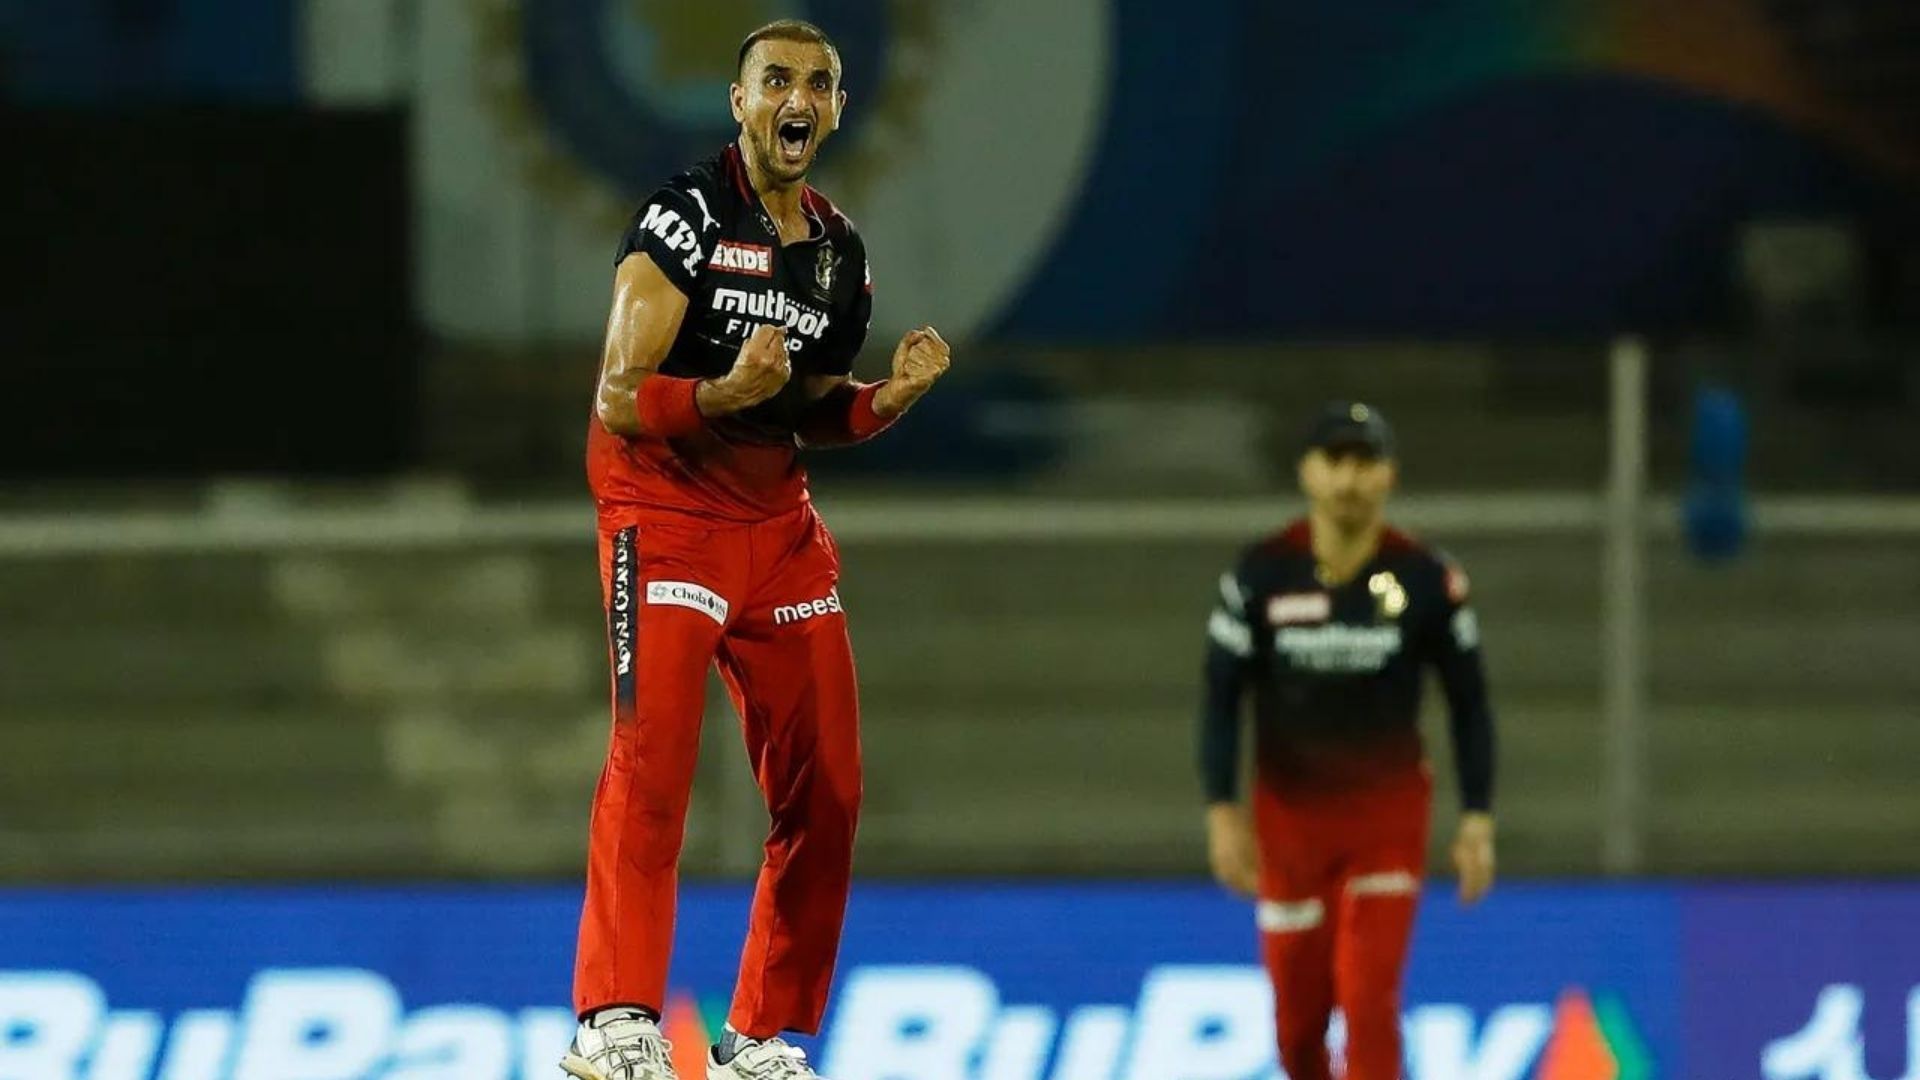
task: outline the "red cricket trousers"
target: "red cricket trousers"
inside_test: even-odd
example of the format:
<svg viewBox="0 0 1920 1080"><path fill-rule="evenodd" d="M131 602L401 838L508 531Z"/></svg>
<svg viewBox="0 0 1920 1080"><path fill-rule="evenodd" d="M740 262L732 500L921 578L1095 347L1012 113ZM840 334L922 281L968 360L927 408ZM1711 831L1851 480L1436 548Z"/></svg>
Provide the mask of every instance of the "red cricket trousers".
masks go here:
<svg viewBox="0 0 1920 1080"><path fill-rule="evenodd" d="M1334 795L1281 799L1266 784L1256 785L1253 817L1261 855L1259 917L1263 957L1274 986L1279 1056L1290 1080L1328 1080L1333 1074L1326 1040L1331 1013L1338 1006L1347 1024L1346 1080L1400 1080L1402 1074L1401 983L1422 882L1431 800L1431 778L1424 766L1382 786Z"/></svg>
<svg viewBox="0 0 1920 1080"><path fill-rule="evenodd" d="M663 1007L674 924L678 865L697 754L708 665L717 664L741 718L746 748L771 818L730 1017L735 1030L761 1039L786 1031L817 1034L826 1005L848 894L862 782L854 665L837 587L839 555L811 504L793 511L753 524L706 523L684 518L602 522L600 551L613 674L613 733L592 809L585 900L577 954L574 1003L581 1014L611 1004Z"/></svg>

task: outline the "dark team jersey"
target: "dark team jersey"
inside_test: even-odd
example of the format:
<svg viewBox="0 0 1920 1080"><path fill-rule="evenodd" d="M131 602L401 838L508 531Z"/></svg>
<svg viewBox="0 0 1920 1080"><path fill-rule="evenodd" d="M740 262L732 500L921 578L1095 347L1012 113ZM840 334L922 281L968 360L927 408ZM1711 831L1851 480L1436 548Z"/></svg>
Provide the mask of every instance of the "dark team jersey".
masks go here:
<svg viewBox="0 0 1920 1080"><path fill-rule="evenodd" d="M803 389L807 376L846 375L867 334L871 308L871 280L863 243L852 223L812 187L803 190L802 208L812 228L809 237L783 246L770 216L751 187L737 144L671 179L645 201L622 238L614 265L636 254L650 259L689 300L684 319L659 372L681 378L719 378L731 369L740 346L758 324L785 325L793 375L778 395L743 412L710 420L701 432L684 439L614 437L596 422L589 423L589 476L603 511L664 511L743 521L760 520L792 509L807 499L805 475L797 460L796 430L807 403Z"/></svg>
<svg viewBox="0 0 1920 1080"><path fill-rule="evenodd" d="M1201 726L1201 766L1208 799L1227 802L1236 796L1242 705L1252 692L1257 782L1281 799L1311 799L1393 782L1423 768L1424 752L1417 726L1424 666L1436 667L1447 699L1463 804L1468 810L1488 810L1492 795L1493 723L1487 700L1475 613L1468 603L1468 581L1458 566L1395 529L1386 529L1374 559L1349 581L1329 588L1318 580L1309 522L1301 521L1248 549L1220 582L1220 597L1209 619L1205 698Z"/></svg>

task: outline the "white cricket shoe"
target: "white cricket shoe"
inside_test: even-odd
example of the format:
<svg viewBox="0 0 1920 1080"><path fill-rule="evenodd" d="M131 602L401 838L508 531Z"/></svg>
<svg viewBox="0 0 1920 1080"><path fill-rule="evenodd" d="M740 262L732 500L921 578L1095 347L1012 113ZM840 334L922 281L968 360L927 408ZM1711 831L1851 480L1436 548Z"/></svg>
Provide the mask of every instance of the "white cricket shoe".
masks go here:
<svg viewBox="0 0 1920 1080"><path fill-rule="evenodd" d="M706 1080L824 1080L808 1065L804 1051L777 1037L762 1041L746 1041L728 1063L720 1064L709 1051Z"/></svg>
<svg viewBox="0 0 1920 1080"><path fill-rule="evenodd" d="M662 1035L656 1023L636 1013L615 1016L594 1024L583 1022L577 1030L572 1044L560 1064L563 1071L578 1080L677 1080L671 1061L671 1045Z"/></svg>

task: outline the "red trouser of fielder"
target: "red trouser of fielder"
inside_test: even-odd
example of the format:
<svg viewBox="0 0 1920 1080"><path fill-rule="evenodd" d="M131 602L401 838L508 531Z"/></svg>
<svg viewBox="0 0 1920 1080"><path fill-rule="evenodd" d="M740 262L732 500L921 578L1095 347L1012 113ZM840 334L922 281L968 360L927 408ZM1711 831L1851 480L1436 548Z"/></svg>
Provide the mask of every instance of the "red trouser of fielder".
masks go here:
<svg viewBox="0 0 1920 1080"><path fill-rule="evenodd" d="M1343 1011L1348 1031L1345 1080L1401 1080L1401 982L1419 898L1431 801L1431 778L1424 768L1387 787L1286 802L1264 784L1256 785L1253 810L1261 857L1258 915L1263 957L1275 989L1277 1035L1281 1060L1290 1080L1328 1080L1333 1074L1326 1038L1333 1008Z"/></svg>
<svg viewBox="0 0 1920 1080"><path fill-rule="evenodd" d="M711 523L681 518L604 523L599 538L614 676L612 740L595 795L574 996L579 1013L615 1004L663 1006L674 924L679 859L697 754L708 666L717 664L740 713L748 756L768 806L770 826L729 1023L748 1037L765 1038L787 1031L817 1033L825 1008L847 900L862 783L853 657L837 592L838 558L831 538L810 504L751 525Z"/></svg>

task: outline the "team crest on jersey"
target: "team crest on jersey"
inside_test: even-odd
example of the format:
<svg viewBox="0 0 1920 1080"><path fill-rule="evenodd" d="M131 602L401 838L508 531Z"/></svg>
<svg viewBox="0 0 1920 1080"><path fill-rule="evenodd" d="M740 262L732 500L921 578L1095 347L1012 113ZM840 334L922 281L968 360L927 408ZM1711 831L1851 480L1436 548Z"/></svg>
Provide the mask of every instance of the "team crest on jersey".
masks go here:
<svg viewBox="0 0 1920 1080"><path fill-rule="evenodd" d="M1279 594L1269 599L1267 607L1268 623L1277 626L1326 622L1331 616L1331 600L1329 594L1323 592Z"/></svg>
<svg viewBox="0 0 1920 1080"><path fill-rule="evenodd" d="M823 299L830 295L838 264L839 258L829 245L822 244L816 263L816 284L818 293Z"/></svg>
<svg viewBox="0 0 1920 1080"><path fill-rule="evenodd" d="M762 277L771 277L772 250L769 246L721 240L717 245L713 256L709 263L710 269Z"/></svg>
<svg viewBox="0 0 1920 1080"><path fill-rule="evenodd" d="M1405 589L1393 573L1384 571L1372 575L1368 582L1368 588L1375 601L1376 619L1394 620L1404 613L1408 605L1408 597Z"/></svg>

